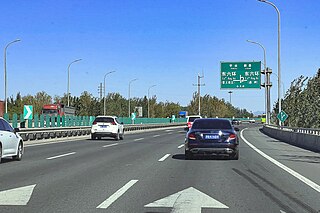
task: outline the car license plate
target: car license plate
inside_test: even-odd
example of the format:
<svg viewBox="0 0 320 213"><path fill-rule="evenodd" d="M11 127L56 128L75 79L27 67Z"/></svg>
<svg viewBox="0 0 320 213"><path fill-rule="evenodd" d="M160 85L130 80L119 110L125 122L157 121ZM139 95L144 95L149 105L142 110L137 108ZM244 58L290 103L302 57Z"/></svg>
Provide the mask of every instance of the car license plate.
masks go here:
<svg viewBox="0 0 320 213"><path fill-rule="evenodd" d="M208 140L213 140L220 139L220 136L219 135L215 135L209 134L211 135L205 135L204 138Z"/></svg>
<svg viewBox="0 0 320 213"><path fill-rule="evenodd" d="M107 128L109 126L107 125L100 125L101 128Z"/></svg>

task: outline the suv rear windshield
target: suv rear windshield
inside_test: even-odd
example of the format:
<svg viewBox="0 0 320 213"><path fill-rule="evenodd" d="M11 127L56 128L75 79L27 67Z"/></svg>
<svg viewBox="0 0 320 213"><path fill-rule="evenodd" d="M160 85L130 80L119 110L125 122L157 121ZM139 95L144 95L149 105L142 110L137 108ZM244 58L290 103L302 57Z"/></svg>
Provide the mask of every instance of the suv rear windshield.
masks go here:
<svg viewBox="0 0 320 213"><path fill-rule="evenodd" d="M189 117L188 120L188 122L192 122L196 119L201 118L199 117Z"/></svg>
<svg viewBox="0 0 320 213"><path fill-rule="evenodd" d="M109 117L99 117L95 119L95 123L96 122L111 123L114 122L114 119Z"/></svg>
<svg viewBox="0 0 320 213"><path fill-rule="evenodd" d="M210 120L202 119L194 122L192 128L195 129L232 129L232 127L229 121L219 120Z"/></svg>

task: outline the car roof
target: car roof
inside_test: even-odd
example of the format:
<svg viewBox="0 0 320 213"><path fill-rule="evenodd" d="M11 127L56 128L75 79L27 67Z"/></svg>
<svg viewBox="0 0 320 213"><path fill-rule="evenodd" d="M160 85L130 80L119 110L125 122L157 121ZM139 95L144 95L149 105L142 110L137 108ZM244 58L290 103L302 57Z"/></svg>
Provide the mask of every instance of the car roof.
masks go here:
<svg viewBox="0 0 320 213"><path fill-rule="evenodd" d="M226 121L230 122L229 119L221 118L203 118L196 121L198 122L209 121L207 120L212 121L222 121L226 122Z"/></svg>
<svg viewBox="0 0 320 213"><path fill-rule="evenodd" d="M98 116L95 118L118 118L115 116Z"/></svg>
<svg viewBox="0 0 320 213"><path fill-rule="evenodd" d="M187 118L192 117L201 117L202 119L201 115L190 115L186 117L189 117Z"/></svg>

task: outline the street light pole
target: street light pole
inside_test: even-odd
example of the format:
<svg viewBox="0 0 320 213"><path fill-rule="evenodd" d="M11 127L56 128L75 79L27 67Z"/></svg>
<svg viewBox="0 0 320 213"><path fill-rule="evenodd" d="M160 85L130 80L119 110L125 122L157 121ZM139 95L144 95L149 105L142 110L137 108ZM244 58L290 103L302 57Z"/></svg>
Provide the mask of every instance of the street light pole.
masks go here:
<svg viewBox="0 0 320 213"><path fill-rule="evenodd" d="M153 85L149 87L148 90L148 119L150 117L149 108L149 95L150 97L149 92L151 88L156 86L157 85Z"/></svg>
<svg viewBox="0 0 320 213"><path fill-rule="evenodd" d="M265 107L266 119L266 123L269 124L269 119L270 103L270 97L268 96L269 86L267 83L267 72L266 55L266 50L264 46L260 43L255 41L247 40L246 40L247 42L259 45L263 50L264 58L264 74L265 74L264 78L265 94Z"/></svg>
<svg viewBox="0 0 320 213"><path fill-rule="evenodd" d="M276 5L271 2L264 0L258 0L258 1L269 4L270 5L276 10L278 18L278 95L279 111L280 114L281 110L281 64L280 45L280 36L281 32L280 25L281 27L280 16L280 12ZM279 119L279 127L280 125L281 127L282 123Z"/></svg>
<svg viewBox="0 0 320 213"><path fill-rule="evenodd" d="M231 94L234 92L230 91L228 92L230 95L230 102L229 100L230 105L232 105L231 102Z"/></svg>
<svg viewBox="0 0 320 213"><path fill-rule="evenodd" d="M205 86L205 84L201 84L200 82L202 77L203 79L204 77L203 73L201 77L200 74L198 74L197 79L198 79L198 83L197 84L193 84L193 86L197 86L198 88L198 97L199 95L198 99L199 97L198 104L198 115L201 115L201 97L200 90L200 86Z"/></svg>
<svg viewBox="0 0 320 213"><path fill-rule="evenodd" d="M127 105L129 105L128 108L128 117L130 117L130 91L131 83L139 79L136 79L138 78L131 80L129 83L128 99L129 104Z"/></svg>
<svg viewBox="0 0 320 213"><path fill-rule="evenodd" d="M106 115L106 84L105 79L106 81L106 76L110 74L115 72L116 71L112 71L107 73L104 75L104 115Z"/></svg>
<svg viewBox="0 0 320 213"><path fill-rule="evenodd" d="M9 112L8 111L7 100L7 77L6 62L6 53L7 49L9 46L10 45L16 42L22 41L19 39L17 39L9 43L5 46L4 53L4 94L5 98L4 96L5 106L5 113Z"/></svg>
<svg viewBox="0 0 320 213"><path fill-rule="evenodd" d="M67 85L68 83L67 88L67 104L69 108L70 105L69 97L70 95L70 66L74 63L81 61L83 59L79 59L72 61L68 66L68 80Z"/></svg>

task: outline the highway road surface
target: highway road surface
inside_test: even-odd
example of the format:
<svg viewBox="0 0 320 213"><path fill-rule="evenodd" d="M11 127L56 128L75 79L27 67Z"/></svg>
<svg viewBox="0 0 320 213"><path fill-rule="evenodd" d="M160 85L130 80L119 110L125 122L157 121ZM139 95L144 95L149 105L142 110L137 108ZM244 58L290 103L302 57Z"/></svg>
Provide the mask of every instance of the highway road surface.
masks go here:
<svg viewBox="0 0 320 213"><path fill-rule="evenodd" d="M166 129L126 135L124 141L115 141L111 139L95 140L87 139L43 145L26 146L23 160L19 162L4 159L4 163L0 164L0 212L48 213L59 212L113 212L117 213L164 212L184 212L188 213L213 212L217 213L242 212L289 213L320 212L320 154L301 149L276 140L261 133L257 124L242 124L239 131L240 143L240 160L229 160L221 158L199 158L192 160L184 160L184 141L185 133L182 128Z"/></svg>

